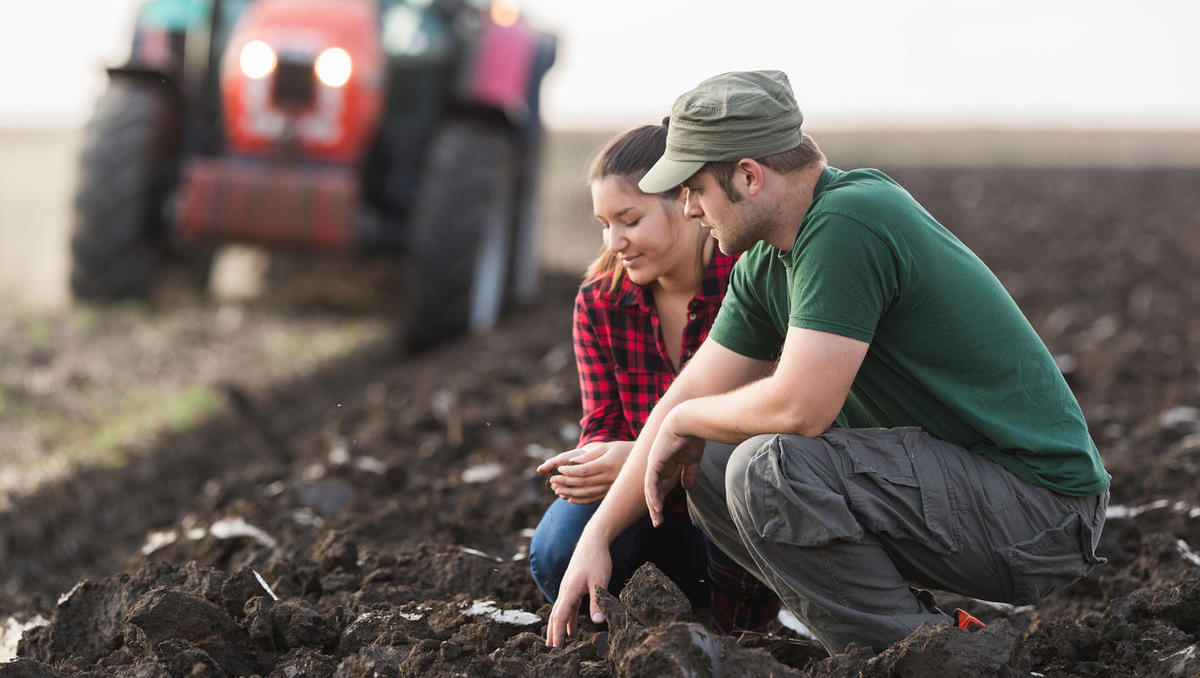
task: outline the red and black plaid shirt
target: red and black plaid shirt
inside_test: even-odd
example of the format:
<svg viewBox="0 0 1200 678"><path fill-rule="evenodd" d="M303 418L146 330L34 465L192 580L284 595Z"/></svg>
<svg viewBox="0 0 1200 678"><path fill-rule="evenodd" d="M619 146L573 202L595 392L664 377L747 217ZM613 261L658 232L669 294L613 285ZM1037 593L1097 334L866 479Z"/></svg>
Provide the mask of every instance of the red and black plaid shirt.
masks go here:
<svg viewBox="0 0 1200 678"><path fill-rule="evenodd" d="M676 376L660 327L660 319L649 292L626 277L610 292L611 276L604 274L587 279L577 294L574 312L574 344L583 402L579 446L595 441L634 440L644 426L650 412ZM708 570L713 598L713 619L717 630L726 633L744 630L761 631L777 616L780 600L764 585L721 554L709 558ZM681 364L686 363L707 336L717 314L735 259L716 250L701 282L699 292L689 301L681 348ZM685 510L681 501L674 506L679 513Z"/></svg>
<svg viewBox="0 0 1200 678"><path fill-rule="evenodd" d="M660 327L660 319L649 292L624 276L615 290L609 291L611 277L605 274L585 280L576 297L574 313L574 346L583 404L579 445L594 441L633 440L644 425L651 410L676 376ZM727 287L729 275L736 258L724 255L717 250L702 279L699 292L688 303L688 319L683 330L681 363L686 363L707 336Z"/></svg>

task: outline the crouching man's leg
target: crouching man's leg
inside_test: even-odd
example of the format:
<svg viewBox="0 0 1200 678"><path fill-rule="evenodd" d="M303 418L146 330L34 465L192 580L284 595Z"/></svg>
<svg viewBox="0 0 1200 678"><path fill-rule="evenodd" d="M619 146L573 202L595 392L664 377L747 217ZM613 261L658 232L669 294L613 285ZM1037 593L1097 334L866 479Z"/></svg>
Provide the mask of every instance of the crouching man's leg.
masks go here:
<svg viewBox="0 0 1200 678"><path fill-rule="evenodd" d="M989 460L912 429L834 430L816 439L799 436L757 436L721 457L706 458L693 500L694 520L730 555L764 579L831 652L840 651L853 640L880 650L925 622L950 620L918 599L909 586L928 586L979 598L1018 603L1029 602L1086 574L1099 560L1094 553L1108 497L1065 497L1025 483ZM719 510L716 499L718 482L723 479L726 510Z"/></svg>

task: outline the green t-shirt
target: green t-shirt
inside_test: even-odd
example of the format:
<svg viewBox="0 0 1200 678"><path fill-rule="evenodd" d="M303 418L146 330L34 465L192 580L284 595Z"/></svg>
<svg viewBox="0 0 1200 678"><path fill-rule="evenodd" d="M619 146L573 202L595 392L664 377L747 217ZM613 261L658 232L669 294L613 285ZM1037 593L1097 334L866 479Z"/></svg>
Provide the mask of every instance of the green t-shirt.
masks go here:
<svg viewBox="0 0 1200 678"><path fill-rule="evenodd" d="M829 167L822 173L791 250L785 252L760 241L738 261L710 337L730 350L760 360L777 360L789 326L835 333L871 344L835 424L852 428L919 426L932 435L987 456L1028 482L1068 495L1085 496L1101 493L1110 483L1079 406L1048 351L1003 286L980 259L922 208L908 192L878 170L843 171Z"/></svg>

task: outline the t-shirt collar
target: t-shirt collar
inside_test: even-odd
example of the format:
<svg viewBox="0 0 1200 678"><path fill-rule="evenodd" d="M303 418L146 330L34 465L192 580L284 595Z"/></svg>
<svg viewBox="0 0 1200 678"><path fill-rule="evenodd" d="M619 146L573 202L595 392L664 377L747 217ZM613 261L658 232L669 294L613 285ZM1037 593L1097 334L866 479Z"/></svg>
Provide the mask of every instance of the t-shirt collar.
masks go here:
<svg viewBox="0 0 1200 678"><path fill-rule="evenodd" d="M845 172L834 167L828 166L822 170L822 171L814 187L812 201L809 208L810 211L824 190L839 176ZM792 256L791 251L787 251L776 249L775 254L785 266L790 266L792 262ZM797 241L804 229L802 220L801 228L797 232L796 237ZM808 211L804 216L807 217Z"/></svg>

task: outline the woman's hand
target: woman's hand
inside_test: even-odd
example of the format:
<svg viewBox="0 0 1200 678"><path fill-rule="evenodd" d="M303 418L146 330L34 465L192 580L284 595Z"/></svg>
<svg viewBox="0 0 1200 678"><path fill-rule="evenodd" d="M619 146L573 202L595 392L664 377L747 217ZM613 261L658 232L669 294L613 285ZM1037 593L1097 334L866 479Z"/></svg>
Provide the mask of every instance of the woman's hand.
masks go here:
<svg viewBox="0 0 1200 678"><path fill-rule="evenodd" d="M557 496L575 504L588 504L601 500L608 491L634 446L634 441L605 441L587 443L581 448L564 452L552 457L536 469L541 474L556 473L548 481Z"/></svg>
<svg viewBox="0 0 1200 678"><path fill-rule="evenodd" d="M594 587L606 587L611 576L611 557L608 546L600 538L590 538L586 532L577 544L567 569L560 584L558 595L547 624L546 644L555 647L563 647L567 635L574 635L577 629L577 615L582 598L591 594ZM603 623L604 617L595 596L590 595L590 619L596 623Z"/></svg>

